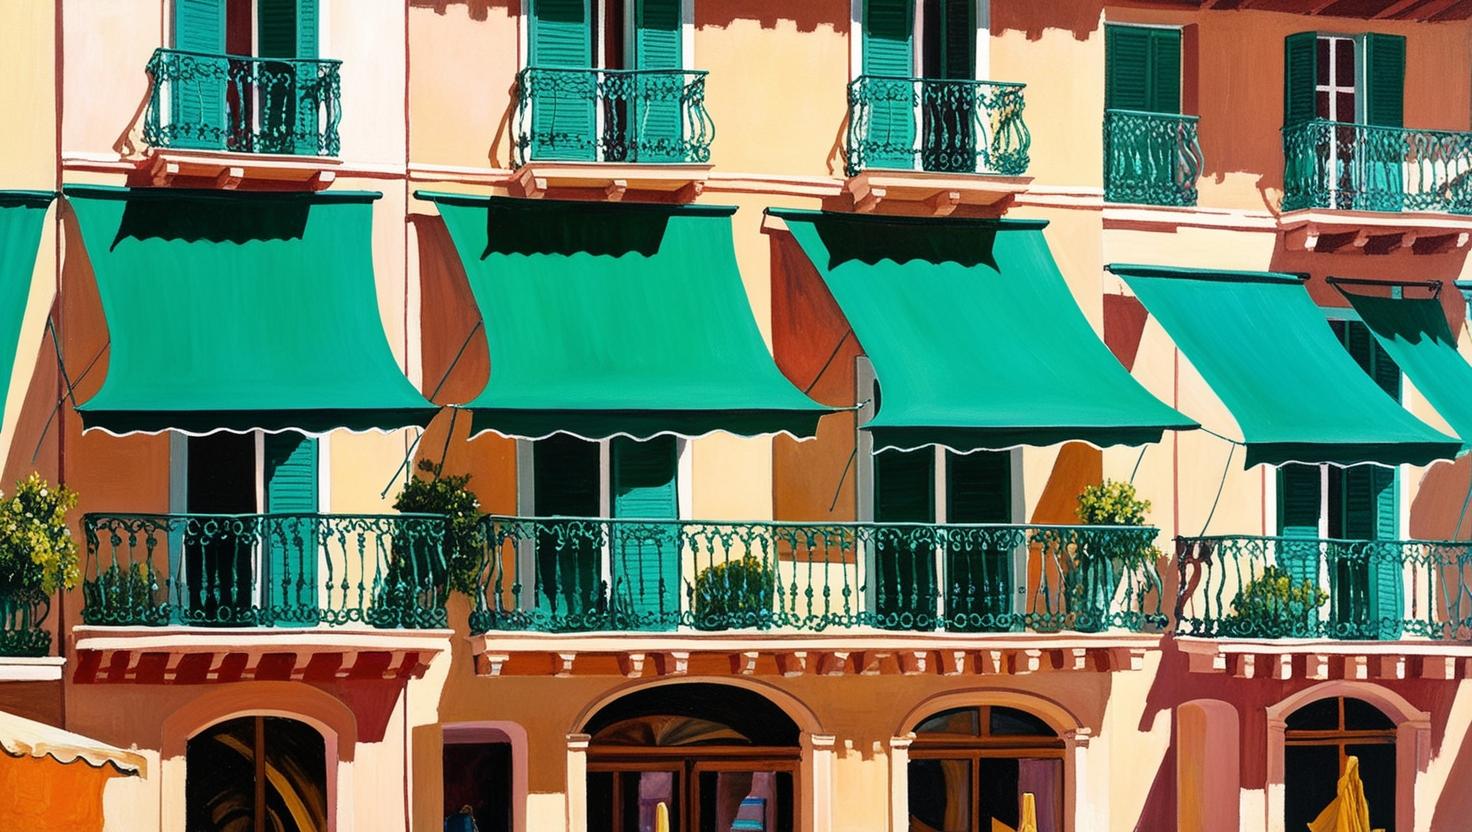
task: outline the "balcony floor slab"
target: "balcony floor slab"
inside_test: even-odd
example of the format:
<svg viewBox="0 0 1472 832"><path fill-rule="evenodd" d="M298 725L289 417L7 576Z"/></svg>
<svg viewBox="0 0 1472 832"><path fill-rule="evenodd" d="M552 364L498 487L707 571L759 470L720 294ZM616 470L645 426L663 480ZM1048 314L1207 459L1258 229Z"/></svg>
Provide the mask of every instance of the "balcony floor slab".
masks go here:
<svg viewBox="0 0 1472 832"><path fill-rule="evenodd" d="M1472 678L1472 645L1464 642L1423 640L1363 641L1324 639L1215 639L1183 637L1175 641L1179 651L1187 656L1189 669L1194 673L1228 674L1240 678L1256 678L1325 680L1334 678L1396 680L1409 678L1442 679Z"/></svg>
<svg viewBox="0 0 1472 832"><path fill-rule="evenodd" d="M1304 209L1280 213L1277 223L1287 248L1291 250L1344 253L1389 254L1433 254L1466 248L1472 238L1472 217L1433 212L1378 212L1324 209Z"/></svg>
<svg viewBox="0 0 1472 832"><path fill-rule="evenodd" d="M343 165L339 159L330 157L151 148L141 158L137 168L149 176L155 186L178 184L202 184L224 189L233 189L248 181L298 184L316 190L325 189L335 181L337 169Z"/></svg>
<svg viewBox="0 0 1472 832"><path fill-rule="evenodd" d="M889 675L1023 675L1040 672L1083 671L1105 672L1142 669L1146 654L1159 650L1160 635L1125 633L939 633L852 629L837 633L787 633L767 631L588 632L581 633L493 632L470 637L479 675L607 676L758 675L798 676Z"/></svg>
<svg viewBox="0 0 1472 832"><path fill-rule="evenodd" d="M62 679L65 659L51 656L39 657L26 657L0 656L0 683L12 682L57 681Z"/></svg>
<svg viewBox="0 0 1472 832"><path fill-rule="evenodd" d="M354 628L250 628L77 626L72 630L77 657L74 681L81 683L174 683L178 684L256 680L405 679L422 677L432 657L450 648L451 630L401 630Z"/></svg>
<svg viewBox="0 0 1472 832"><path fill-rule="evenodd" d="M532 161L519 168L511 177L509 186L512 191L526 197L556 196L560 194L597 195L612 201L618 201L631 192L674 202L690 202L702 193L713 166L706 164L640 164L585 162Z"/></svg>
<svg viewBox="0 0 1472 832"><path fill-rule="evenodd" d="M1017 196L1027 191L1033 180L1026 176L1007 176L983 173L970 174L964 173L894 170L867 170L845 180L844 190L852 200L854 210L861 213L877 210L882 203L904 213L946 216L962 206L979 207L991 213L999 214L1006 210Z"/></svg>

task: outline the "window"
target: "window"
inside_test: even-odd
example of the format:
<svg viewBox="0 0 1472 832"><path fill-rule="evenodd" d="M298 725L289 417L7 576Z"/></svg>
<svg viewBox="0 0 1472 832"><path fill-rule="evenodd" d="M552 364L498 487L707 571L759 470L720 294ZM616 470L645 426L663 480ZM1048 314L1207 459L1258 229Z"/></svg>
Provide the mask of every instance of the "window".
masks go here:
<svg viewBox="0 0 1472 832"><path fill-rule="evenodd" d="M328 825L326 745L320 733L304 723L287 718L254 716L231 719L210 728L187 741L185 778L186 828L191 832L326 832Z"/></svg>
<svg viewBox="0 0 1472 832"><path fill-rule="evenodd" d="M1394 830L1396 813L1396 732L1394 723L1374 706L1362 700L1346 697L1321 699L1304 706L1287 717L1285 729L1284 783L1285 829L1304 829L1336 798L1338 778L1343 774L1349 757L1358 758L1372 829Z"/></svg>
<svg viewBox="0 0 1472 832"><path fill-rule="evenodd" d="M1014 523L1014 463L1012 451L980 451L962 454L938 447L909 450L888 449L872 454L865 439L860 455L871 462L864 470L870 496L869 516L875 523L884 524L876 534L874 550L875 608L882 624L903 629L931 629L941 624L952 630L1004 630L1013 628L1014 588L1022 585L1014 573L1021 562L1019 553L987 541L984 531L968 542L963 534L939 551L932 536L901 524L997 525ZM860 388L869 390L860 420L868 420L878 410L881 391L866 360L859 359Z"/></svg>
<svg viewBox="0 0 1472 832"><path fill-rule="evenodd" d="M444 832L511 832L513 815L512 797L512 745L507 742L451 742L447 739L443 752Z"/></svg>
<svg viewBox="0 0 1472 832"><path fill-rule="evenodd" d="M1182 31L1177 28L1131 26L1111 24L1106 26L1106 109L1173 114L1181 113L1182 74Z"/></svg>
<svg viewBox="0 0 1472 832"><path fill-rule="evenodd" d="M321 92L318 88L318 0L173 0L173 49L196 54L195 61L210 61L213 55L226 65L215 71L199 71L202 80L179 78L172 82L172 122L186 126L192 135L174 139L174 146L266 153L311 154L319 153L318 123Z"/></svg>
<svg viewBox="0 0 1472 832"><path fill-rule="evenodd" d="M183 529L183 560L180 583L190 614L199 623L231 623L242 620L252 608L271 608L275 623L288 626L309 623L318 607L318 537L314 515L320 511L320 441L293 433L274 434L221 432L201 437L182 437L174 441L175 473L182 481L182 489L176 492L176 509L192 515L267 515L257 519L197 519Z"/></svg>
<svg viewBox="0 0 1472 832"><path fill-rule="evenodd" d="M1025 795L1033 795L1038 832L1062 832L1064 743L1055 731L1043 721L1022 710L999 706L983 706L946 710L925 719L915 730L908 770L908 798L911 832L990 832L1002 824L1011 829L1019 828Z"/></svg>
<svg viewBox="0 0 1472 832"><path fill-rule="evenodd" d="M1373 129L1403 127L1406 38L1381 34L1333 34L1308 32L1291 35L1285 40L1284 127L1293 128L1285 132L1285 183L1290 189L1315 191L1314 206L1364 210L1400 210L1404 188L1403 171L1407 152L1400 137Z"/></svg>
<svg viewBox="0 0 1472 832"><path fill-rule="evenodd" d="M974 172L978 164L978 99L977 86L979 62L984 65L985 55L979 55L978 44L985 44L989 3L981 0L864 0L862 11L861 75L872 76L867 82L873 99L868 105L866 130L875 148L868 153L870 167L947 171Z"/></svg>
<svg viewBox="0 0 1472 832"><path fill-rule="evenodd" d="M1376 465L1362 465L1345 468L1326 465L1291 464L1280 466L1278 473L1278 521L1280 537L1288 538L1346 540L1398 540L1399 536L1399 470ZM1382 630L1401 618L1401 565L1397 559L1370 556L1368 548L1328 549L1331 618L1340 634L1350 637L1395 637ZM1330 325L1353 358L1388 395L1401 399L1401 372L1362 322L1335 320ZM1289 541L1280 546L1279 564L1299 579L1321 584L1319 544L1297 548Z"/></svg>
<svg viewBox="0 0 1472 832"><path fill-rule="evenodd" d="M690 0L529 0L531 11L528 34L529 76L525 81L530 93L532 157L541 160L683 162L685 68L689 51L684 25Z"/></svg>
<svg viewBox="0 0 1472 832"><path fill-rule="evenodd" d="M692 683L663 686L629 694L604 708L588 724L588 832L645 832L656 828L655 817L666 815L670 832L727 832L731 830L790 832L795 829L795 787L800 758L797 727L783 711L755 692L718 684Z"/></svg>
<svg viewBox="0 0 1472 832"><path fill-rule="evenodd" d="M684 442L668 435L642 441L621 437L595 442L562 434L523 444L518 467L522 473L523 505L540 520L534 554L540 597L534 600L560 614L601 619L605 614L617 615L621 627L665 629L675 626L683 597L678 524L653 521L677 521L681 515L680 465ZM596 518L651 521L645 524L601 523ZM592 518L594 522L562 521L547 518Z"/></svg>

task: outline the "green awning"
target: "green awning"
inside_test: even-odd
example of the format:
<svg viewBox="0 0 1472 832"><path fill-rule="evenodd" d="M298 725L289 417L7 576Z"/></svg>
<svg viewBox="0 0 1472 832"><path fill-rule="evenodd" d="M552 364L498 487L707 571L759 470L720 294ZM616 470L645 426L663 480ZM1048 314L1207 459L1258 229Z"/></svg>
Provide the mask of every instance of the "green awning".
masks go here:
<svg viewBox="0 0 1472 832"><path fill-rule="evenodd" d="M1472 368L1459 352L1456 339L1450 329L1442 303L1436 298L1409 299L1368 296L1347 291L1342 291L1362 320L1398 367L1410 378L1420 392L1462 439L1464 450L1472 445Z"/></svg>
<svg viewBox="0 0 1472 832"><path fill-rule="evenodd" d="M1347 465L1366 463L1419 465L1455 456L1461 444L1421 422L1377 386L1345 350L1298 276L1280 273L1216 271L1113 264L1108 269L1123 278L1221 400L1237 423L1236 434L1247 447L1246 466L1295 462Z"/></svg>
<svg viewBox="0 0 1472 832"><path fill-rule="evenodd" d="M1080 441L1102 446L1156 442L1166 429L1190 429L1198 426L1148 393L1109 352L1074 301L1041 233L1046 222L961 219L920 219L769 209L768 213L782 219L826 283L874 368L882 396L875 417L861 427L873 433L876 450L941 445L961 452Z"/></svg>
<svg viewBox="0 0 1472 832"><path fill-rule="evenodd" d="M18 349L18 342L29 295L43 220L55 193L47 191L0 191L0 417L4 410L3 400L8 390Z"/></svg>
<svg viewBox="0 0 1472 832"><path fill-rule="evenodd" d="M781 432L810 437L827 409L806 397L781 374L762 340L736 265L730 217L735 208L550 201L423 193L419 197L435 201L460 255L483 320L491 367L488 385L465 406L473 412L473 430L534 439L561 432L592 439L620 435L644 438L662 434L695 436L719 430L745 436Z"/></svg>
<svg viewBox="0 0 1472 832"><path fill-rule="evenodd" d="M79 406L84 427L117 434L174 430L190 433L259 429L274 431L384 430L426 424L436 410L404 376L391 351L380 320L371 254L372 203L380 194L355 192L256 193L68 186L64 191L75 212L93 269L110 338L107 375L97 394Z"/></svg>

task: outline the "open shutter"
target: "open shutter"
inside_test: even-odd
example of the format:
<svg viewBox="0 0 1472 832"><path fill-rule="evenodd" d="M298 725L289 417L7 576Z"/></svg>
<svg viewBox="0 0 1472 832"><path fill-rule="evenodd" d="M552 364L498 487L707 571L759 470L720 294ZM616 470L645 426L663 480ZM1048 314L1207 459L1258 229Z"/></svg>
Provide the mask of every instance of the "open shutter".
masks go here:
<svg viewBox="0 0 1472 832"><path fill-rule="evenodd" d="M1295 581L1309 581L1318 586L1320 553L1319 549L1322 478L1321 468L1317 465L1287 464L1279 467L1277 484L1279 536L1283 538L1278 544L1277 565L1289 573Z"/></svg>
<svg viewBox="0 0 1472 832"><path fill-rule="evenodd" d="M976 76L975 49L977 32L974 0L940 0L941 12L940 55L940 78L956 80L974 80Z"/></svg>
<svg viewBox="0 0 1472 832"><path fill-rule="evenodd" d="M322 152L318 139L319 109L322 95L316 63L294 63L284 61L262 63L256 66L256 88L262 103L262 151L311 155ZM318 0L257 0L258 57L309 61L318 57Z"/></svg>
<svg viewBox="0 0 1472 832"><path fill-rule="evenodd" d="M935 519L934 491L935 475L933 449L923 448L915 451L887 450L874 455L874 520L883 526L876 532L874 572L877 576L876 605L880 626L897 629L929 629L935 627L937 606L934 546L928 535L909 529L884 524L933 523Z"/></svg>
<svg viewBox="0 0 1472 832"><path fill-rule="evenodd" d="M1290 35L1285 38L1284 85L1284 127L1316 119L1317 53L1318 33L1307 32Z"/></svg>
<svg viewBox="0 0 1472 832"><path fill-rule="evenodd" d="M1406 39L1402 36L1371 33L1364 36L1365 66L1365 115L1367 123L1378 126L1403 127L1403 108L1406 53Z"/></svg>
<svg viewBox="0 0 1472 832"><path fill-rule="evenodd" d="M585 72L536 75L529 80L532 109L532 136L531 159L589 161L595 159L595 105L598 85L593 66L589 0L533 0L529 41L530 67L534 69L567 69L590 70Z"/></svg>
<svg viewBox="0 0 1472 832"><path fill-rule="evenodd" d="M671 629L679 623L681 588L679 538L677 489L678 452L675 437L664 436L641 442L624 437L615 438L611 444L612 513L616 519L662 521L645 525L617 524L612 540L612 592L620 627L639 629Z"/></svg>
<svg viewBox="0 0 1472 832"><path fill-rule="evenodd" d="M995 538L985 532L961 531L948 539L945 580L948 628L970 631L1013 629L1013 563L1019 552L995 545ZM1006 524L1011 522L1011 455L1007 452L982 451L968 454L946 453L946 524Z"/></svg>
<svg viewBox="0 0 1472 832"><path fill-rule="evenodd" d="M169 81L170 108L169 123L174 128L172 146L205 149L224 149L226 139L226 87L221 66L219 73L203 72ZM173 0L174 49L203 54L190 60L205 62L212 60L224 61L225 45L225 0ZM215 59L203 56L222 56Z"/></svg>
<svg viewBox="0 0 1472 832"><path fill-rule="evenodd" d="M596 518L600 511L600 472L598 443L562 435L536 441L533 450L533 514L539 519L536 546L535 602L541 614L549 617L552 627L574 629L595 627L606 608L600 562L600 535L595 525L549 520L556 517Z"/></svg>
<svg viewBox="0 0 1472 832"><path fill-rule="evenodd" d="M263 463L267 520L263 530L268 551L264 590L280 624L314 623L321 605L318 595L319 526L316 515L319 510L319 440L290 433L265 435L263 439Z"/></svg>
<svg viewBox="0 0 1472 832"><path fill-rule="evenodd" d="M1170 28L1150 28L1150 110L1159 113L1179 114L1181 110L1181 68L1182 34L1180 29Z"/></svg>
<svg viewBox="0 0 1472 832"><path fill-rule="evenodd" d="M681 72L637 74L630 118L633 131L630 142L635 162L677 162L686 160L683 150L683 103L685 80ZM642 70L683 70L681 0L635 0L634 43L635 68Z"/></svg>
<svg viewBox="0 0 1472 832"><path fill-rule="evenodd" d="M1150 56L1151 46L1149 30L1142 27L1106 24L1106 109L1149 111L1152 104L1150 92Z"/></svg>
<svg viewBox="0 0 1472 832"><path fill-rule="evenodd" d="M885 77L868 81L867 123L862 130L873 150L867 160L867 166L877 168L914 169L916 164L916 107L915 84L909 80L914 76L914 0L865 0L862 48L863 70L864 75Z"/></svg>

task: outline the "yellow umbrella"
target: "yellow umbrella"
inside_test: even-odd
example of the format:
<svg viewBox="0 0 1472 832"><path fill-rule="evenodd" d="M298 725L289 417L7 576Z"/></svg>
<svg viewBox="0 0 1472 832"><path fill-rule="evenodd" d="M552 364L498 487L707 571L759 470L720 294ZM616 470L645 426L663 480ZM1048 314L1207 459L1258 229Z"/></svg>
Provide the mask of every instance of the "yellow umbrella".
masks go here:
<svg viewBox="0 0 1472 832"><path fill-rule="evenodd" d="M1035 794L1028 792L1022 795L1020 822L1018 832L1038 832L1036 807Z"/></svg>
<svg viewBox="0 0 1472 832"><path fill-rule="evenodd" d="M668 805L663 801L656 803L655 812L655 832L670 832L670 822Z"/></svg>
<svg viewBox="0 0 1472 832"><path fill-rule="evenodd" d="M1344 774L1339 778L1336 797L1308 827L1309 832L1371 832L1367 802L1359 772L1359 763L1356 756L1348 756Z"/></svg>

